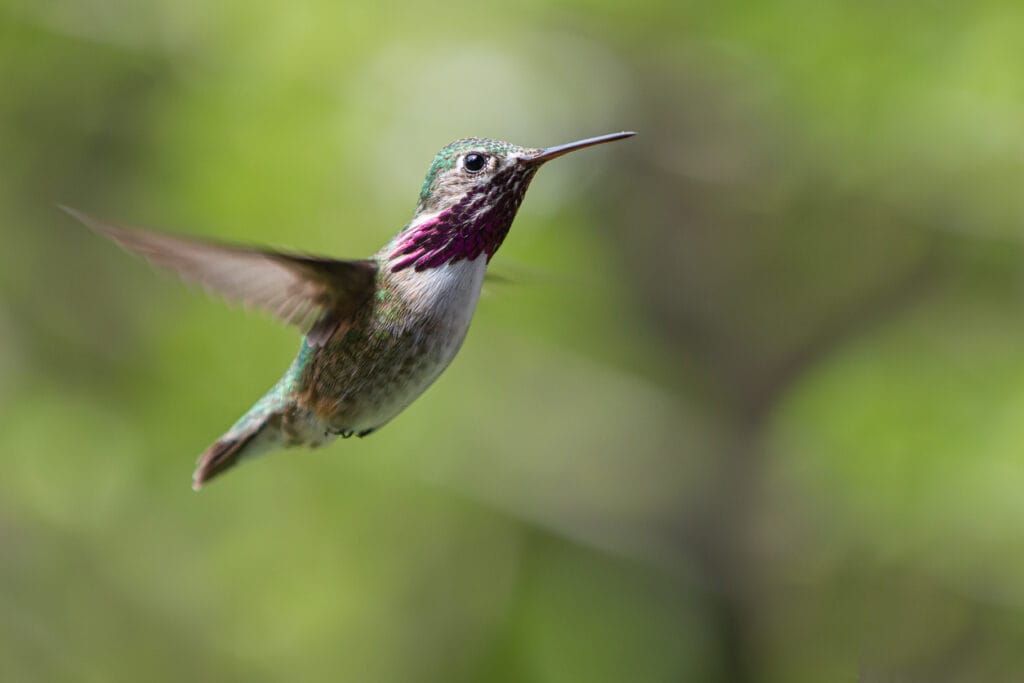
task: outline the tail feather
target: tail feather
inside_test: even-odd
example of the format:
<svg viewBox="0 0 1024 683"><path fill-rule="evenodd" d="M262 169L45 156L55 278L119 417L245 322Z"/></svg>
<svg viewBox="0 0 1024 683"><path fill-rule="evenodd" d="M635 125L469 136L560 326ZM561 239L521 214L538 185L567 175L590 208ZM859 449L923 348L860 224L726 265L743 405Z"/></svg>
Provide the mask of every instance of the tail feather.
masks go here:
<svg viewBox="0 0 1024 683"><path fill-rule="evenodd" d="M209 481L242 461L283 446L285 442L282 431L285 423L297 408L291 396L293 385L302 367L303 357L301 353L289 371L224 434L199 457L193 477L192 488L197 491Z"/></svg>
<svg viewBox="0 0 1024 683"><path fill-rule="evenodd" d="M259 432L255 431L250 433L236 437L223 437L211 445L200 457L197 463L197 467L193 475L192 488L197 491L210 480L236 465L239 461L245 448Z"/></svg>

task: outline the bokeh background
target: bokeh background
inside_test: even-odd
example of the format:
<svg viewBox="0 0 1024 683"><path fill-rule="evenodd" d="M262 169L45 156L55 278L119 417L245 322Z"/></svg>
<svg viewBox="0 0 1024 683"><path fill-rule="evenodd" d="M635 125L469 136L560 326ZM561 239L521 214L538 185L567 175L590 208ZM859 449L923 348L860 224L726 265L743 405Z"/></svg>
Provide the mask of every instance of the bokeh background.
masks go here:
<svg viewBox="0 0 1024 683"><path fill-rule="evenodd" d="M1015 1L921 2L621 3L581 0L560 4L263 2L176 0L0 0L0 680L17 681L1004 681L1024 679L1024 9ZM119 222L356 258L373 252L408 219L430 157L451 139L477 134L540 147L627 128L640 136L556 161L540 173L500 254L461 356L424 397L379 434L312 453L286 452L244 466L197 495L188 488L193 459L280 376L298 346L295 331L226 307L155 273L57 211L58 201Z"/></svg>

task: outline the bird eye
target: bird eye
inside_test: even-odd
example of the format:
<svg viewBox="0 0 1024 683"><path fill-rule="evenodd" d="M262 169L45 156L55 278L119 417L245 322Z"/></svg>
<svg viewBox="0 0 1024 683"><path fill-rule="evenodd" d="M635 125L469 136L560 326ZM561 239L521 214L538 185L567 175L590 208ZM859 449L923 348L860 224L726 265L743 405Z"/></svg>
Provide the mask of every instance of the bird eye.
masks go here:
<svg viewBox="0 0 1024 683"><path fill-rule="evenodd" d="M470 153L465 156L463 160L463 165L466 170L472 173L478 172L483 169L486 163L486 158L484 155L476 153Z"/></svg>

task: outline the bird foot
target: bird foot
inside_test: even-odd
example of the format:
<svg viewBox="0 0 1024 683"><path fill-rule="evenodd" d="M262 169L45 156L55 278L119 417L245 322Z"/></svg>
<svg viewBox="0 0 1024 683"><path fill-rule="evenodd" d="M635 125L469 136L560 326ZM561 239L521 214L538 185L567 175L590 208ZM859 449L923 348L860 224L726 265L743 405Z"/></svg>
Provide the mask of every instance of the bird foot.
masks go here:
<svg viewBox="0 0 1024 683"><path fill-rule="evenodd" d="M350 429L333 430L329 429L325 431L325 435L331 435L340 436L345 439L355 436L362 438L376 431L376 428L372 428L356 432Z"/></svg>

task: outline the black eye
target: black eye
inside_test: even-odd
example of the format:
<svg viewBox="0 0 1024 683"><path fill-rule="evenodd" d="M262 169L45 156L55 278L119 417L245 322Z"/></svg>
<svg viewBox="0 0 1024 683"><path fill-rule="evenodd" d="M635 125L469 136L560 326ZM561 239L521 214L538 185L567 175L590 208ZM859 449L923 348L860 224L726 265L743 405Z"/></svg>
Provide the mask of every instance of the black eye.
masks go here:
<svg viewBox="0 0 1024 683"><path fill-rule="evenodd" d="M477 172L483 169L486 163L486 158L484 155L476 153L471 153L466 155L463 161L463 165L466 170L470 172Z"/></svg>

